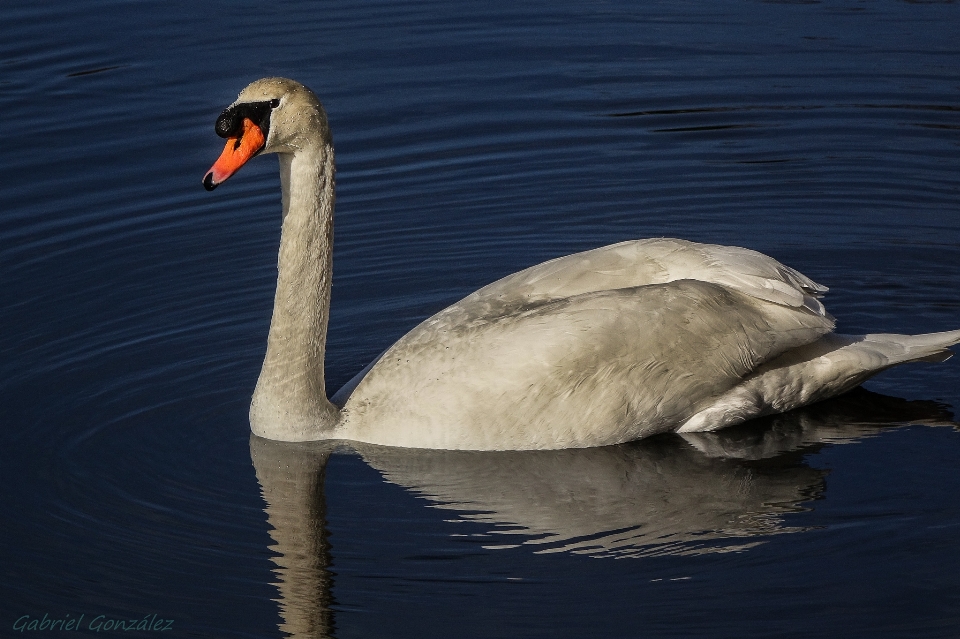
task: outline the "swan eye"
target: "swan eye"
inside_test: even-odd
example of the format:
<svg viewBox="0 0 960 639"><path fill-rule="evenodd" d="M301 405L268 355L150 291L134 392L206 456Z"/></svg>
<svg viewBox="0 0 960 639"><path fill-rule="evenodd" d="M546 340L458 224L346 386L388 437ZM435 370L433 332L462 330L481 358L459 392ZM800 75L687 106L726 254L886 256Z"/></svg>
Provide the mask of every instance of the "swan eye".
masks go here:
<svg viewBox="0 0 960 639"><path fill-rule="evenodd" d="M275 108L279 106L281 100L277 99L273 99L271 100L270 101L270 106L271 108Z"/></svg>

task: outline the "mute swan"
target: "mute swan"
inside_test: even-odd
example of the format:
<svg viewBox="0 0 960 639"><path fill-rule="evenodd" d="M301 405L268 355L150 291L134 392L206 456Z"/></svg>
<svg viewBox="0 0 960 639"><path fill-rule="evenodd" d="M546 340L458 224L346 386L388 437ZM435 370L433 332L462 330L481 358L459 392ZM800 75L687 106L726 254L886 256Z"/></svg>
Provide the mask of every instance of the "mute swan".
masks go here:
<svg viewBox="0 0 960 639"><path fill-rule="evenodd" d="M268 78L251 83L216 120L216 133L228 142L202 183L211 191L258 153L279 154L283 217L276 292L266 354L250 407L251 430L264 438L293 441L340 439L402 447L485 450L554 449L616 444L659 433L711 431L766 414L782 412L848 391L874 374L904 361L947 359L960 331L915 336L885 335L846 336L833 334L834 321L817 299L828 289L769 257L747 249L664 239L629 241L552 260L496 281L420 323L328 400L324 388L324 356L331 283L334 191L334 152L326 115L314 92L290 79Z"/></svg>

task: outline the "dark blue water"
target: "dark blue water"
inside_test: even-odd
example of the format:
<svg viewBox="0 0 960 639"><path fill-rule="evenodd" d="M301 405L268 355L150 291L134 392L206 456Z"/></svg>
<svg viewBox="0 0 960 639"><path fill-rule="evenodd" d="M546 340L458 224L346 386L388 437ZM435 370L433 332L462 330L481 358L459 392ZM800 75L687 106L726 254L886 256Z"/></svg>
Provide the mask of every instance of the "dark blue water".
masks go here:
<svg viewBox="0 0 960 639"><path fill-rule="evenodd" d="M673 236L760 249L832 288L826 301L842 332L926 332L960 328L960 6L950 2L876 0L659 2L287 2L255 3L95 2L0 4L0 199L0 418L3 454L0 458L0 636L50 636L24 627L32 619L83 619L81 633L113 635L152 636L103 627L108 619L173 619L171 637L507 637L954 637L960 635L960 436L950 408L960 406L958 362L890 370L850 397L710 436L668 437L600 450L476 455L277 445L249 439L246 410L265 347L279 231L279 185L275 160L261 157L213 195L199 181L221 149L212 122L243 86L264 75L290 76L314 88L328 109L339 161L335 271L326 378L333 391L419 320L492 280L545 259L635 237Z"/></svg>

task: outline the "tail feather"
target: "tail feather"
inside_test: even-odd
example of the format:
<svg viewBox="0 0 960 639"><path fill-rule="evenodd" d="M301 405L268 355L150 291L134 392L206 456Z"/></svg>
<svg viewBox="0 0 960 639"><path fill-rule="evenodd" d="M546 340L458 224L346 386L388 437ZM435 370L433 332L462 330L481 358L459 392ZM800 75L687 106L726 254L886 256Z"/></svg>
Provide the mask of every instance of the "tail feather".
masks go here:
<svg viewBox="0 0 960 639"><path fill-rule="evenodd" d="M870 347L888 359L888 366L911 361L940 362L949 359L953 354L948 348L960 343L960 330L916 335L882 334L874 334L866 335L861 343L863 347Z"/></svg>
<svg viewBox="0 0 960 639"><path fill-rule="evenodd" d="M949 347L960 344L960 330L946 332L917 335L875 334L860 336L829 334L812 343L787 352L766 363L741 383L687 420L676 432L691 432L712 431L759 416L782 412L847 392L876 374L901 363L918 361L939 362L951 358Z"/></svg>

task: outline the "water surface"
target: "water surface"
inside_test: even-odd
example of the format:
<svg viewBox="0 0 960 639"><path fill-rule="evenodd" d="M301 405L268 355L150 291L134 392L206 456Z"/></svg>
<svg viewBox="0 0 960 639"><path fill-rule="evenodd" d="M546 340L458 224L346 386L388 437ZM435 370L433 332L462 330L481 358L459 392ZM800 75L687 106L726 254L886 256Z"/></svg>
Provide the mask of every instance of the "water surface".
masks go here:
<svg viewBox="0 0 960 639"><path fill-rule="evenodd" d="M275 159L260 158L211 195L199 181L220 150L212 122L245 84L267 74L294 77L315 89L329 112L339 161L335 271L326 378L332 392L419 320L492 280L542 260L627 239L668 235L763 250L832 288L826 301L842 332L928 332L960 328L960 49L960 8L951 2L825 0L821 2L383 2L165 3L92 0L87 3L5 3L0 10L0 94L6 143L0 157L1 391L3 432L0 626L6 635L21 616L174 618L175 636L501 637L766 636L953 637L960 633L960 495L957 362L901 368L874 379L864 393L713 436L669 437L601 450L492 455L289 447L250 440L245 412L265 347L279 231L279 184Z"/></svg>

